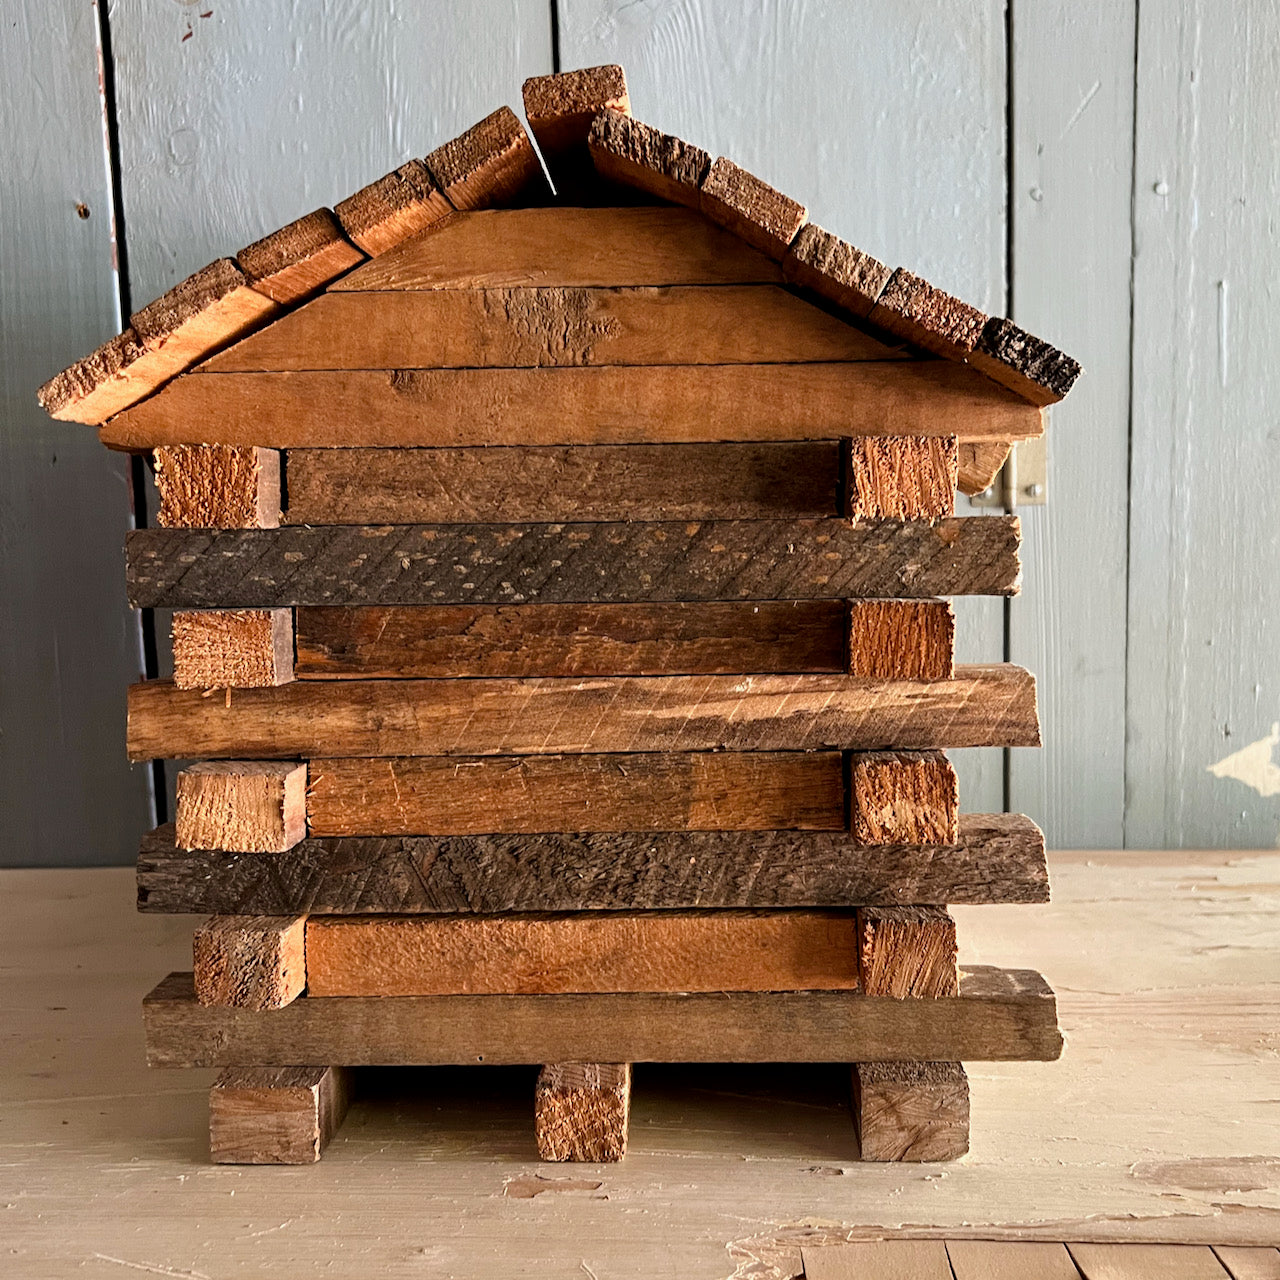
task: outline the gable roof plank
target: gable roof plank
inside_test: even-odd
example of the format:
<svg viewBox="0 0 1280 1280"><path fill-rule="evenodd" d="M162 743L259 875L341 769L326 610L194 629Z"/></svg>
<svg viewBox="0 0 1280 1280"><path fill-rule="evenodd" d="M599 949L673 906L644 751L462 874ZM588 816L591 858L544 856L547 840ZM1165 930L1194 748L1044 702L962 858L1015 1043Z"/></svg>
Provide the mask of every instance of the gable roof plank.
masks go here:
<svg viewBox="0 0 1280 1280"><path fill-rule="evenodd" d="M666 134L619 111L608 109L599 114L591 125L587 145L597 173L608 179L640 189L660 198L696 210L700 209L700 188L711 167L710 154L672 135Z"/></svg>
<svg viewBox="0 0 1280 1280"><path fill-rule="evenodd" d="M429 154L424 163L450 204L457 210L482 209L511 203L532 184L541 180L541 166L523 126L509 107L503 106L466 131Z"/></svg>
<svg viewBox="0 0 1280 1280"><path fill-rule="evenodd" d="M549 163L567 151L586 144L593 120L601 112L607 109L629 116L631 109L624 71L620 65L610 64L550 75L530 77L523 84L522 95L526 117L543 156Z"/></svg>
<svg viewBox="0 0 1280 1280"><path fill-rule="evenodd" d="M411 160L338 204L335 213L345 234L370 256L377 256L450 216L454 209L421 160Z"/></svg>
<svg viewBox="0 0 1280 1280"><path fill-rule="evenodd" d="M784 278L808 289L852 315L863 319L869 314L893 273L885 264L814 223L809 222L800 229L782 263Z"/></svg>
<svg viewBox="0 0 1280 1280"><path fill-rule="evenodd" d="M870 323L936 354L952 360L962 360L974 349L988 317L982 312L901 267L894 271L868 317Z"/></svg>
<svg viewBox="0 0 1280 1280"><path fill-rule="evenodd" d="M1021 328L1010 320L992 316L988 321L976 346L969 356L969 361L975 368L1036 404L1046 407L1066 396L1082 370L1076 360Z"/></svg>
<svg viewBox="0 0 1280 1280"><path fill-rule="evenodd" d="M712 165L701 186L699 209L708 217L776 261L780 261L786 256L792 242L807 220L806 208L726 158L720 156Z"/></svg>
<svg viewBox="0 0 1280 1280"><path fill-rule="evenodd" d="M328 208L321 208L292 222L239 251L236 260L251 287L278 303L288 305L305 299L365 259L365 255L345 237L334 214Z"/></svg>

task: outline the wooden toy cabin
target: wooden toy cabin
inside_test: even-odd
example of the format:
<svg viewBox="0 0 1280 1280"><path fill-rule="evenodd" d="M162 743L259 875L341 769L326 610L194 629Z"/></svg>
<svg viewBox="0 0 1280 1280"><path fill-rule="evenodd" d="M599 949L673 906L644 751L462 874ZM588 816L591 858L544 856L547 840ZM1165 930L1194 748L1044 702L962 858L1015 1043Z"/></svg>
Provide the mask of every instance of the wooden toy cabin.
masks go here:
<svg viewBox="0 0 1280 1280"><path fill-rule="evenodd" d="M148 1056L156 1067L225 1067L210 1096L215 1161L312 1161L342 1116L348 1069L366 1064L539 1063L534 1131L545 1159L617 1159L626 1148L631 1062L782 1061L849 1063L863 1158L945 1160L968 1149L967 1059L1054 1059L1061 1050L1053 993L1035 972L959 967L950 903L1043 902L1049 894L1041 833L1025 816L962 814L948 748L1038 745L1034 679L1013 665L954 666L952 594L1017 592L1019 525L1014 517L955 518L954 494L988 487L1014 442L1035 437L1079 370L1069 356L808 223L804 207L735 165L632 119L621 68L602 67L527 81L525 112L554 184L516 116L504 107L452 142L199 272L133 316L126 331L42 388L51 414L97 425L105 445L150 455L161 497L158 525L129 535L126 574L134 606L173 609L173 675L129 690L129 757L201 760L178 774L175 822L145 836L137 868L141 910L210 914L195 933L194 972L168 976L144 1002Z"/></svg>

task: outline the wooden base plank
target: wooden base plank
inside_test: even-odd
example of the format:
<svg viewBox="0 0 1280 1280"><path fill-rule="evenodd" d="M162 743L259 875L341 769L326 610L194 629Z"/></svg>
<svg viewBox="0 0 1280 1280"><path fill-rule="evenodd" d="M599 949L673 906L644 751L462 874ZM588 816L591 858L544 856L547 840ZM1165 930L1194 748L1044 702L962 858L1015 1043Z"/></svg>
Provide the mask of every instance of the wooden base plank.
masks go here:
<svg viewBox="0 0 1280 1280"><path fill-rule="evenodd" d="M975 746L1039 746L1034 677L1020 667L1001 664L958 668L951 681L867 681L845 675L687 676L438 680L296 681L276 688L240 690L228 701L177 688L169 681L148 681L129 688L127 742L130 759L312 758L318 756L512 756L569 753L647 752L868 750L892 741L906 751Z"/></svg>
<svg viewBox="0 0 1280 1280"><path fill-rule="evenodd" d="M958 844L952 847L888 846L858 849L844 832L652 832L376 838L313 836L286 855L248 855L178 849L169 824L143 838L137 864L138 908L143 911L254 915L382 913L480 913L642 909L839 907L854 904L975 904L1049 901L1043 837L1036 825L1020 814L961 815Z"/></svg>
<svg viewBox="0 0 1280 1280"><path fill-rule="evenodd" d="M1021 588L1019 519L993 516L943 520L933 524L887 521L860 525L841 520L793 520L316 526L266 530L133 530L126 539L127 587L134 607L207 608L270 608L291 605L599 603L778 599L915 598L961 594L1013 595Z"/></svg>
<svg viewBox="0 0 1280 1280"><path fill-rule="evenodd" d="M956 926L946 907L934 905L867 906L858 907L859 965L863 988L868 994L902 999L951 997L957 993L958 983Z"/></svg>
<svg viewBox="0 0 1280 1280"><path fill-rule="evenodd" d="M853 990L858 987L858 935L853 911L705 911L685 912L582 912L543 916L440 916L332 917L308 921L306 943L307 989L311 996L541 995L562 993Z"/></svg>
<svg viewBox="0 0 1280 1280"><path fill-rule="evenodd" d="M631 1064L574 1063L547 1064L541 1068L535 1087L535 1136L540 1158L551 1161L612 1162L622 1159L627 1150L631 1083Z"/></svg>
<svg viewBox="0 0 1280 1280"><path fill-rule="evenodd" d="M260 1011L281 1009L302 994L306 984L305 916L281 917L216 916L194 934L194 994L201 1005Z"/></svg>
<svg viewBox="0 0 1280 1280"><path fill-rule="evenodd" d="M863 1161L954 1161L969 1150L969 1088L967 1076L960 1061L858 1063L852 1068L853 1110Z"/></svg>
<svg viewBox="0 0 1280 1280"><path fill-rule="evenodd" d="M209 1103L210 1153L214 1164L308 1164L319 1160L324 1148L342 1123L350 1098L350 1073L343 1067L239 1067L224 1069L211 1089Z"/></svg>
<svg viewBox="0 0 1280 1280"><path fill-rule="evenodd" d="M955 616L951 602L944 600L852 600L848 607L848 671L852 675L870 679L914 679L927 681L951 679L954 675Z"/></svg>
<svg viewBox="0 0 1280 1280"><path fill-rule="evenodd" d="M267 529L279 527L281 508L281 472L279 451L249 446L203 445L172 445L154 450L155 482L162 502L157 517L159 525L169 528Z"/></svg>
<svg viewBox="0 0 1280 1280"><path fill-rule="evenodd" d="M272 687L287 683L294 678L294 650L293 611L288 609L250 610L174 611L171 626L174 685L181 689L223 689Z"/></svg>
<svg viewBox="0 0 1280 1280"><path fill-rule="evenodd" d="M185 849L217 848L232 852L286 852L306 836L307 767L305 763L248 760L200 762L179 771L176 782L176 840Z"/></svg>
<svg viewBox="0 0 1280 1280"><path fill-rule="evenodd" d="M170 974L143 1002L148 1062L163 1067L294 1065L325 1060L360 1065L518 1064L619 1059L630 1062L812 1062L1054 1060L1062 1050L1053 992L1033 971L978 967L965 971L957 998L903 1001L848 992L303 998L270 1013L202 1006L196 1001L190 973Z"/></svg>

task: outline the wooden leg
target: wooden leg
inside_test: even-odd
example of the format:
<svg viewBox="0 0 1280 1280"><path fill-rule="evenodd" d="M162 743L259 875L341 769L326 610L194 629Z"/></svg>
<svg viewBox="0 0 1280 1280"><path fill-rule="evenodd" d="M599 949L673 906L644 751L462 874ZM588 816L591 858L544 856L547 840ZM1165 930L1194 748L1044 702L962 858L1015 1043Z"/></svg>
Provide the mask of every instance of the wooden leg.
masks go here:
<svg viewBox="0 0 1280 1280"><path fill-rule="evenodd" d="M854 1118L864 1161L944 1161L958 1158L969 1150L969 1088L966 1074L961 1063L880 1062L854 1065L852 1072Z"/></svg>
<svg viewBox="0 0 1280 1280"><path fill-rule="evenodd" d="M626 1152L628 1131L631 1078L631 1064L562 1063L544 1066L538 1077L535 1094L535 1132L540 1158L553 1161L610 1162L620 1160Z"/></svg>
<svg viewBox="0 0 1280 1280"><path fill-rule="evenodd" d="M224 1164L303 1164L315 1162L345 1117L350 1092L350 1072L344 1067L292 1067L288 1068L232 1068L224 1070L210 1090L210 1147L212 1161Z"/></svg>

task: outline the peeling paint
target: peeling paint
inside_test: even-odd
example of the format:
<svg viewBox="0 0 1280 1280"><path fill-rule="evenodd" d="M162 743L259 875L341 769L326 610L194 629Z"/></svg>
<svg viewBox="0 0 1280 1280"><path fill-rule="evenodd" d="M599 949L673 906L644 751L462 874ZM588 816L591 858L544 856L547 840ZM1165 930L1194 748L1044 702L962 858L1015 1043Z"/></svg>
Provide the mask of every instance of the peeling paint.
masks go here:
<svg viewBox="0 0 1280 1280"><path fill-rule="evenodd" d="M1280 744L1280 722L1275 722L1266 736L1229 755L1216 763L1207 766L1207 771L1220 778L1231 778L1253 788L1260 796L1269 797L1280 795L1280 766L1273 758L1274 749Z"/></svg>

